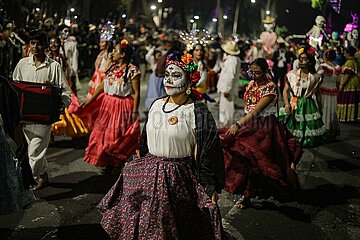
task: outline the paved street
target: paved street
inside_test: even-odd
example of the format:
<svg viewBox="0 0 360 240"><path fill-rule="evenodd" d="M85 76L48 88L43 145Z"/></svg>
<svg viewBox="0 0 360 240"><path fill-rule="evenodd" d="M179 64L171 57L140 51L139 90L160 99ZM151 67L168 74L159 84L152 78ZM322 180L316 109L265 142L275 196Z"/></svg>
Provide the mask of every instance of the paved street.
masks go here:
<svg viewBox="0 0 360 240"><path fill-rule="evenodd" d="M341 124L341 135L333 142L315 149L305 150L303 157L297 169L302 191L296 202L280 202L272 198L266 199L254 199L254 208L242 210L233 207L234 203L240 197L222 193L219 203L221 210L225 229L230 232L239 239L252 240L262 239L285 240L356 240L360 238L360 125ZM84 150L87 144L87 138L75 139L57 138L55 144L51 145L47 156L50 166L49 174L51 183L49 187L35 192L38 202L30 208L25 210L20 213L0 216L0 239L35 240L54 240L83 239L90 240L109 239L99 224L100 216L94 208L116 180L116 176L104 176L99 169L83 162ZM217 118L217 104L208 104L211 110ZM146 84L142 83L142 97L145 93ZM83 95L86 90L86 83L83 82Z"/></svg>

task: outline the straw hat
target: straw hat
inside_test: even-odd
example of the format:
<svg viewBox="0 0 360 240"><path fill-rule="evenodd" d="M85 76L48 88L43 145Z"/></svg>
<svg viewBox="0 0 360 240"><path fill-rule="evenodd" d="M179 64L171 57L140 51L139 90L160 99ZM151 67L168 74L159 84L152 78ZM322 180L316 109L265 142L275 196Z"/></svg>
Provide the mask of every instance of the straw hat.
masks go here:
<svg viewBox="0 0 360 240"><path fill-rule="evenodd" d="M91 31L96 30L96 26L92 24L89 24L89 31Z"/></svg>
<svg viewBox="0 0 360 240"><path fill-rule="evenodd" d="M240 54L240 50L236 43L237 42L231 41L230 41L225 44L221 45L221 47L227 54L232 55L236 55Z"/></svg>

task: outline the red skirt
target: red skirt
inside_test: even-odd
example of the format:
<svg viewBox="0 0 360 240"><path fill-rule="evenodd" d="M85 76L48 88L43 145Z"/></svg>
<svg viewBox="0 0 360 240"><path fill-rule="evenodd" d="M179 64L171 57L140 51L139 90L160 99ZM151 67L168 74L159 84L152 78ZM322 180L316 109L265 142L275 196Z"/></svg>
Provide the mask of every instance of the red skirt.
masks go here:
<svg viewBox="0 0 360 240"><path fill-rule="evenodd" d="M243 194L247 197L254 197L256 193L261 195L262 185L265 182L270 185L281 191L289 187L291 188L298 186L297 176L294 170L290 168L292 162L297 164L301 158L302 152L301 145L293 135L279 122L275 116L272 115L267 117L258 117L243 127L234 135L228 135L224 134L228 129L220 129L224 152L224 158L226 170L226 183L225 190L231 193Z"/></svg>
<svg viewBox="0 0 360 240"><path fill-rule="evenodd" d="M89 141L84 160L89 163L96 166L105 167L111 165L111 166L120 167L128 160L130 156L134 155L137 149L140 138L140 133L139 116L132 124L131 117L133 111L134 101L132 97L119 97L111 96L107 94L103 94L102 102Z"/></svg>

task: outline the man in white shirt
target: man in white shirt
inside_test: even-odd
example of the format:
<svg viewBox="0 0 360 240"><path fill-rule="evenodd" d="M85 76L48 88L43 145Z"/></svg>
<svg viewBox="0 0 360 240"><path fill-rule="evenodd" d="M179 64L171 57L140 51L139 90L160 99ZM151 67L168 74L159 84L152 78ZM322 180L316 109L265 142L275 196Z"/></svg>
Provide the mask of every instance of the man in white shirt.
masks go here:
<svg viewBox="0 0 360 240"><path fill-rule="evenodd" d="M45 53L45 50L47 46L47 42L46 33L39 31L30 32L30 46L31 56L21 59L15 68L13 75L13 80L25 81L39 83L51 83L60 85L64 90L62 94L63 103L66 105L70 105L70 91L66 83L64 73L59 63L47 57ZM50 139L51 129L51 125L42 124L30 122L22 122L23 131L28 145L28 156L33 175L37 183L34 189L38 189L48 185L48 176L46 171L48 166L48 164L45 157Z"/></svg>
<svg viewBox="0 0 360 240"><path fill-rule="evenodd" d="M225 53L224 58L224 62L222 67L217 85L217 91L220 97L219 104L219 124L222 126L229 126L233 124L234 106L234 100L236 99L238 92L238 85L241 63L240 58L237 56L240 54L240 50L235 42L232 41L221 46Z"/></svg>

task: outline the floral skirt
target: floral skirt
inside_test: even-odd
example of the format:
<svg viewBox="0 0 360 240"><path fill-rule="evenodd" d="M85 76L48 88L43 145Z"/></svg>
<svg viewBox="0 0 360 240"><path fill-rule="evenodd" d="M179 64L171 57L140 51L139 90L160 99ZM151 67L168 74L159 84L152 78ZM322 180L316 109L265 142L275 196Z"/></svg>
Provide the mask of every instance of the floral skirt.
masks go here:
<svg viewBox="0 0 360 240"><path fill-rule="evenodd" d="M175 159L159 157L149 154L148 153L145 157L127 162L124 167L116 183L101 201L97 207L102 215L101 225L112 239L138 239L142 240L155 239L159 240L168 239L198 240L199 239L209 240L214 239L222 239L221 224L220 214L217 205L213 204L210 198L206 195L205 190L198 182L194 168L194 160L190 158Z"/></svg>
<svg viewBox="0 0 360 240"><path fill-rule="evenodd" d="M291 133L297 138L304 148L310 148L319 146L329 141L330 139L330 135L325 126L323 122L321 114L319 113L314 99L310 98L298 98L297 107L290 114L287 121L286 126Z"/></svg>
<svg viewBox="0 0 360 240"><path fill-rule="evenodd" d="M275 191L281 192L283 191L288 193L298 186L297 176L294 170L290 168L291 163L298 164L302 155L302 148L297 140L277 119L274 115L264 117L257 117L243 127L234 135L226 135L227 128L220 129L220 137L223 145L226 174L226 183L225 190L231 193L242 194L248 198L264 193L265 188L270 189L270 187Z"/></svg>
<svg viewBox="0 0 360 240"><path fill-rule="evenodd" d="M132 110L133 112L134 101L132 97L117 97L104 94L102 102L92 131L89 140L89 142L84 159L87 162L93 165L101 167L106 167L110 165L116 167L121 167L138 149L138 145L140 138L140 133L139 116L132 124L131 120Z"/></svg>

